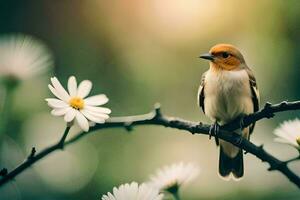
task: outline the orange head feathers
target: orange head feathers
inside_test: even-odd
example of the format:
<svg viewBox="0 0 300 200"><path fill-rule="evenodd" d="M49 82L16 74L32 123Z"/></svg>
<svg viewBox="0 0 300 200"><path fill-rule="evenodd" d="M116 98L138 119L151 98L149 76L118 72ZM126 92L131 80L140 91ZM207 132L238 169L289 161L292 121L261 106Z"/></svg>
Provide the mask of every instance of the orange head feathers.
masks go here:
<svg viewBox="0 0 300 200"><path fill-rule="evenodd" d="M243 66L244 63L245 65L245 61L242 54L240 52L235 46L228 44L217 44L210 49L209 53L201 55L200 58L206 59L211 61L211 65L213 68L227 70L236 70Z"/></svg>

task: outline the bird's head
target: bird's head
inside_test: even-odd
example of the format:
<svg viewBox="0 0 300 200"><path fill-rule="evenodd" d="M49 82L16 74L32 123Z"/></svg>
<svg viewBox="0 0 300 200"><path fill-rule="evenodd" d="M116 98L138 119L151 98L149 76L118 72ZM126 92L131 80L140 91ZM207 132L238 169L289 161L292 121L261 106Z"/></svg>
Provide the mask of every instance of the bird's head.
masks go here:
<svg viewBox="0 0 300 200"><path fill-rule="evenodd" d="M209 53L204 54L199 57L210 61L213 68L227 70L236 70L243 66L245 63L243 56L240 52L235 46L228 44L217 44L210 49Z"/></svg>

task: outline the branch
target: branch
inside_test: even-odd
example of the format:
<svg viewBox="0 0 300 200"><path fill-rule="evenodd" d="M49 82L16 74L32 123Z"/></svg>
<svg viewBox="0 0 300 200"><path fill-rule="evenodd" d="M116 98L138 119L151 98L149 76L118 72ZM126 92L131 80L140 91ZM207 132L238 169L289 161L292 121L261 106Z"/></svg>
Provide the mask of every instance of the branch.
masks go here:
<svg viewBox="0 0 300 200"><path fill-rule="evenodd" d="M15 169L8 173L7 169L2 169L1 172L3 171L7 173L1 176L3 177L0 180L0 186L4 185L6 183L11 180L26 169L33 165L36 162L55 151L61 149L61 151L64 147L64 145L62 145L62 140L64 141L70 129L71 128L67 126L65 130L62 138L55 144L46 148L37 154L36 155L36 151L35 147L32 148L30 154L24 162L15 168Z"/></svg>
<svg viewBox="0 0 300 200"><path fill-rule="evenodd" d="M94 127L91 128L89 132L84 132L80 133L68 140L62 145L61 140L57 143L45 149L38 153L31 154L30 159L26 160L16 168L0 178L0 187L31 166L40 159L57 150L62 150L64 146L70 145L78 140L94 131L102 129L123 127L130 132L134 126L145 125L157 125L172 128L188 131L193 134L202 134L209 135L211 125L188 121L182 119L166 116L161 113L159 106L156 106L155 110L147 114L141 115L121 117L115 117L111 118L104 124L98 124ZM263 161L268 163L270 166L269 171L275 170L279 171L283 174L293 183L300 189L300 178L293 172L289 169L287 165L290 161L283 161L279 160L264 150L263 146L258 146L243 138L233 131L242 127L246 127L255 122L265 118L269 118L273 117L275 113L280 112L300 109L300 101L296 101L294 102L283 102L279 104L272 105L268 102L262 110L235 120L221 127L218 133L219 138L231 143L236 146L254 155ZM65 140L64 135L62 140Z"/></svg>
<svg viewBox="0 0 300 200"><path fill-rule="evenodd" d="M240 124L244 128L255 122L265 118L271 118L275 116L275 113L294 110L299 110L300 108L300 101L296 101L290 102L284 101L280 103L272 105L270 102L266 103L263 109L259 111L249 115L243 116L240 118L238 118L227 124L222 127L224 129L230 131L235 130L240 128Z"/></svg>

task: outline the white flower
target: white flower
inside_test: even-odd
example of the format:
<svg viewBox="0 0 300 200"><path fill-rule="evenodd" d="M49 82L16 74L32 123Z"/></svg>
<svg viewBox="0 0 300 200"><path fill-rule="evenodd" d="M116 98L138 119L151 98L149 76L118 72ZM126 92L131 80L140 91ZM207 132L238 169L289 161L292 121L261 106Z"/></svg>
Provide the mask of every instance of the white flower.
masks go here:
<svg viewBox="0 0 300 200"><path fill-rule="evenodd" d="M103 94L93 96L86 98L90 92L92 87L92 82L88 80L83 80L77 88L77 82L75 77L71 76L68 81L68 89L69 93L66 91L56 77L51 78L52 86L50 83L48 86L51 91L58 99L54 98L50 98L46 99L49 105L52 109L51 114L55 116L64 116L64 120L67 122L72 122L76 117L76 120L81 129L88 132L90 126L91 126L95 123L103 123L109 118L108 114L110 114L111 110L107 108L101 107L96 107L107 103L109 99Z"/></svg>
<svg viewBox="0 0 300 200"><path fill-rule="evenodd" d="M162 200L163 196L163 194L159 194L159 191L145 184L138 185L138 183L134 182L133 182L129 184L124 184L118 187L119 188L114 187L113 190L113 194L111 193L106 193L108 194L102 196L102 200Z"/></svg>
<svg viewBox="0 0 300 200"><path fill-rule="evenodd" d="M3 36L0 39L0 77L6 77L13 78L18 80L22 80L43 72L53 65L53 60L51 55L49 51L45 45L40 41L30 36L19 34L21 35L13 35Z"/></svg>
<svg viewBox="0 0 300 200"><path fill-rule="evenodd" d="M279 136L274 140L277 142L289 144L297 148L298 149L300 149L300 121L299 119L296 119L292 120L284 121L279 127L274 130L274 134L277 136Z"/></svg>
<svg viewBox="0 0 300 200"><path fill-rule="evenodd" d="M156 174L151 176L149 184L153 187L158 189L162 191L167 191L172 192L173 190L178 191L179 187L183 185L197 177L199 173L199 169L194 165L190 163L186 164L182 163L175 164L168 166L163 167L162 169L158 169L156 173Z"/></svg>

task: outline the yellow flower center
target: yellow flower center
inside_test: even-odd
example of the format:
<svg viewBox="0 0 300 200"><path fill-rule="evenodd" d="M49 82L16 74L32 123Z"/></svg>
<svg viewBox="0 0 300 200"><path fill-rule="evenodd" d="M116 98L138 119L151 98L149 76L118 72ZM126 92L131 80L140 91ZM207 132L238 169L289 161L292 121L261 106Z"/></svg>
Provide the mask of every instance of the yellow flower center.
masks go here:
<svg viewBox="0 0 300 200"><path fill-rule="evenodd" d="M75 109L80 110L84 108L84 102L82 98L78 97L74 97L72 98L71 98L69 102L70 106L74 108Z"/></svg>
<svg viewBox="0 0 300 200"><path fill-rule="evenodd" d="M299 146L300 146L300 137L296 138L296 141Z"/></svg>

